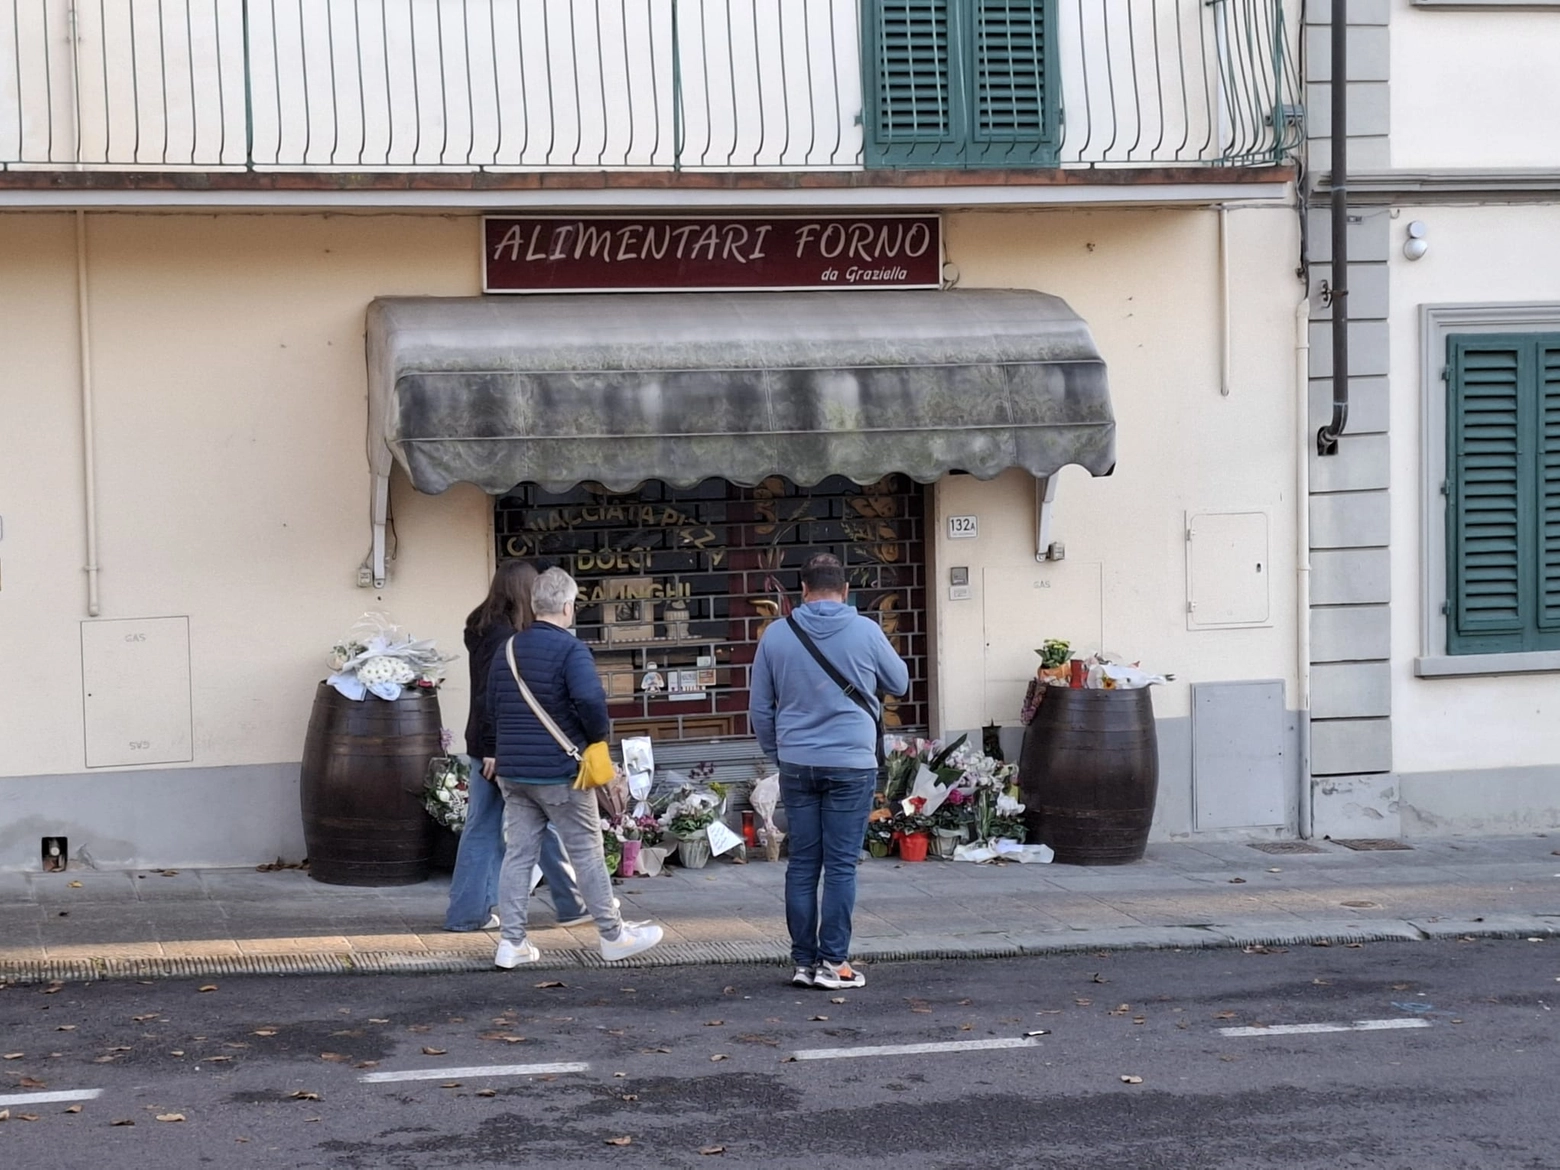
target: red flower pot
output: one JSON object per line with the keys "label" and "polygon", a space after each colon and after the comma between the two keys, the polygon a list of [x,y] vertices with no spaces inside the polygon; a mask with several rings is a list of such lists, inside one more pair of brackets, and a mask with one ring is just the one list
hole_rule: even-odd
{"label": "red flower pot", "polygon": [[902,835],[899,845],[899,854],[902,860],[908,862],[920,862],[926,860],[929,843],[929,834],[925,832],[917,832]]}

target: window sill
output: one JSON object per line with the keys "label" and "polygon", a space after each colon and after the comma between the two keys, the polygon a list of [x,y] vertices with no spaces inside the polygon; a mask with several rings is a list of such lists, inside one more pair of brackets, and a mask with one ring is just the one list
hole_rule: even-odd
{"label": "window sill", "polygon": [[1422,678],[1439,678],[1527,674],[1560,672],[1560,651],[1538,651],[1425,657],[1415,658],[1414,663],[1415,676]]}

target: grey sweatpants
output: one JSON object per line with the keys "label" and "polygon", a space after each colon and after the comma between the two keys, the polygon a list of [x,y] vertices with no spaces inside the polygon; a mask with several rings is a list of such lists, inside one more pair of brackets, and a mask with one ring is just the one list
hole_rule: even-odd
{"label": "grey sweatpants", "polygon": [[615,909],[610,877],[606,868],[598,806],[594,793],[576,790],[569,784],[525,784],[499,777],[499,786],[503,795],[506,849],[500,874],[498,892],[503,939],[516,945],[526,940],[531,877],[541,851],[543,833],[550,822],[555,828],[576,871],[579,893],[603,938],[616,939],[622,926],[619,910]]}

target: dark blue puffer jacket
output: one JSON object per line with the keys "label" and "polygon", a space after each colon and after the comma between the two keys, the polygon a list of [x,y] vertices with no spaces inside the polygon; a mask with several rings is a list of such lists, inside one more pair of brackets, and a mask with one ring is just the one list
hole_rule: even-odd
{"label": "dark blue puffer jacket", "polygon": [[[590,649],[569,631],[540,619],[513,639],[516,664],[532,694],[576,746],[583,750],[589,743],[607,739],[609,728],[606,699]],[[542,780],[573,780],[579,767],[533,714],[514,681],[501,643],[493,657],[487,684],[487,718],[491,731],[482,738],[495,745],[498,775],[507,779]]]}

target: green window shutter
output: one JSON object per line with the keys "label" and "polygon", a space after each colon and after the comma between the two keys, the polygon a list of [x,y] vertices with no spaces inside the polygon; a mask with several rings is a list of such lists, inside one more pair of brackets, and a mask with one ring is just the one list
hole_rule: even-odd
{"label": "green window shutter", "polygon": [[866,7],[868,75],[872,80],[872,114],[868,146],[868,165],[930,165],[956,163],[962,155],[961,126],[964,117],[959,98],[959,77],[955,49],[954,0],[870,0]]}
{"label": "green window shutter", "polygon": [[1051,43],[1054,20],[1047,20],[1052,0],[971,0],[971,34],[974,66],[970,71],[973,115],[971,161],[987,165],[1043,161],[1054,164],[1057,132],[1057,104],[1050,93],[1055,73]]}
{"label": "green window shutter", "polygon": [[1538,386],[1535,454],[1536,468],[1536,522],[1538,530],[1537,570],[1538,626],[1541,631],[1560,632],[1560,338],[1551,337],[1542,338],[1538,347],[1537,362]]}
{"label": "green window shutter", "polygon": [[1449,466],[1448,518],[1449,592],[1448,650],[1454,654],[1522,649],[1522,634],[1531,617],[1524,602],[1522,533],[1527,510],[1521,464],[1525,423],[1520,391],[1529,348],[1518,338],[1490,337],[1451,337],[1448,420]]}
{"label": "green window shutter", "polygon": [[867,129],[865,158],[868,166],[1056,166],[1059,138],[1059,96],[1054,35],[1056,0],[862,0],[863,70]]}

